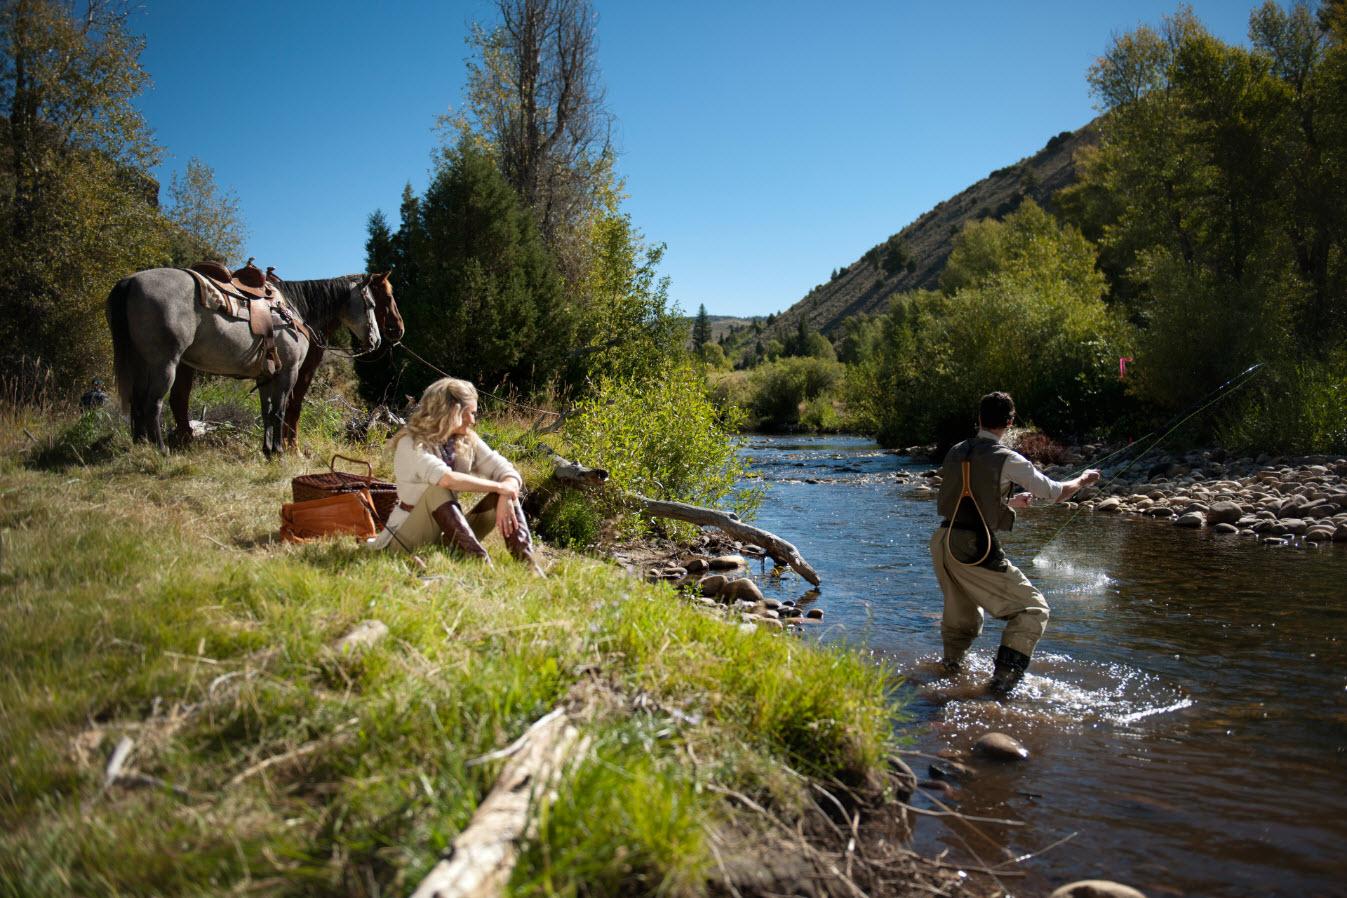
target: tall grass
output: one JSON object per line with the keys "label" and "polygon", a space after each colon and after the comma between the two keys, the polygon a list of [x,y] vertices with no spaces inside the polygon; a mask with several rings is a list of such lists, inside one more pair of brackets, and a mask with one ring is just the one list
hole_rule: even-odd
{"label": "tall grass", "polygon": [[[893,737],[889,671],[856,655],[738,626],[694,612],[665,588],[643,584],[596,560],[556,553],[550,579],[534,579],[491,538],[492,570],[428,550],[424,572],[400,555],[370,552],[346,540],[296,546],[277,543],[278,510],[293,475],[311,470],[333,450],[359,451],[319,425],[306,438],[312,455],[264,461],[248,433],[167,456],[137,445],[94,460],[43,459],[34,443],[55,445],[78,418],[25,420],[34,438],[0,433],[0,722],[0,895],[259,893],[273,895],[367,895],[408,892],[472,816],[500,766],[467,762],[510,742],[533,720],[563,700],[587,705],[593,750],[568,773],[516,872],[515,894],[698,894],[715,868],[709,838],[736,813],[717,786],[748,793],[785,814],[804,801],[801,782],[781,769],[852,781],[881,765]],[[135,740],[127,768],[169,785],[135,788],[105,782],[104,767],[122,736]],[[387,623],[391,636],[361,654],[338,653],[332,641],[369,617]],[[503,426],[491,438],[500,445],[524,439]]]}

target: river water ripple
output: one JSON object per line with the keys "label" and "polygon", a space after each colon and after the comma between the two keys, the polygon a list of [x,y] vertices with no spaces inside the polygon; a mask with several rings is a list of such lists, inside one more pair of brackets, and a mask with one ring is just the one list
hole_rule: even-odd
{"label": "river water ripple", "polygon": [[[1024,827],[948,825],[929,817],[918,821],[918,848],[964,863],[992,865],[1071,840],[1010,868],[1030,875],[1003,881],[1013,895],[1036,895],[1074,879],[1112,877],[1153,895],[1234,896],[1347,895],[1347,544],[1313,548],[1271,548],[1237,537],[1180,529],[1155,520],[1082,513],[1046,551],[1043,545],[1068,518],[1065,509],[1037,508],[1024,512],[1004,543],[1008,553],[1046,595],[1053,614],[1029,675],[1008,704],[973,697],[989,675],[1002,624],[989,619],[967,672],[955,680],[936,680],[941,599],[926,547],[937,518],[933,501],[894,479],[895,472],[929,470],[856,437],[751,437],[743,450],[767,495],[755,523],[792,541],[823,576],[823,588],[811,605],[825,609],[825,625],[811,633],[879,653],[905,674],[918,750],[965,749],[987,729],[1007,731],[1031,750],[1030,761],[1009,767],[970,761],[976,773],[955,782],[954,793],[922,799],[928,808],[937,800],[966,814],[1023,821]],[[759,579],[769,597],[810,600],[805,581],[791,575]],[[925,778],[929,762],[917,757],[911,764]]]}

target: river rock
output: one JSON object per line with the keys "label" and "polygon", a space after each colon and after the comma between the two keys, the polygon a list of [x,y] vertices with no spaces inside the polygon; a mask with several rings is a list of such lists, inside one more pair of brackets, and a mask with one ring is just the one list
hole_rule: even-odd
{"label": "river rock", "polygon": [[1214,532],[1222,534],[1234,534],[1238,533],[1240,528],[1233,524],[1222,522],[1215,524],[1212,528]]}
{"label": "river rock", "polygon": [[697,575],[705,573],[709,568],[709,564],[705,558],[697,557],[693,557],[681,563],[681,566],[686,570],[689,575]]}
{"label": "river rock", "polygon": [[747,563],[742,555],[729,555],[719,556],[709,560],[709,568],[712,570],[732,570],[744,567]]}
{"label": "river rock", "polygon": [[736,600],[751,602],[755,604],[763,601],[763,595],[755,582],[747,578],[740,578],[727,583],[723,592],[726,597]]}
{"label": "river rock", "polygon": [[1243,511],[1239,505],[1230,501],[1217,501],[1210,506],[1206,513],[1207,524],[1236,524],[1243,515]]}
{"label": "river rock", "polygon": [[1169,506],[1159,505],[1148,508],[1145,512],[1145,514],[1156,517],[1170,517],[1175,514],[1175,510]]}
{"label": "river rock", "polygon": [[1052,892],[1049,898],[1146,898],[1145,894],[1131,887],[1114,882],[1102,880],[1075,881]]}
{"label": "river rock", "polygon": [[824,616],[823,610],[819,608],[812,608],[805,612],[804,616],[809,619],[816,620],[822,620]]}
{"label": "river rock", "polygon": [[700,579],[697,583],[698,590],[702,596],[714,597],[720,595],[724,590],[729,581],[724,575],[709,575]]}
{"label": "river rock", "polygon": [[1095,510],[1098,512],[1117,513],[1120,509],[1122,502],[1118,497],[1110,497],[1105,499],[1095,506]]}
{"label": "river rock", "polygon": [[1305,539],[1310,542],[1329,542],[1333,541],[1334,535],[1334,530],[1330,528],[1316,527],[1312,527],[1305,533]]}
{"label": "river rock", "polygon": [[985,734],[977,740],[974,746],[975,752],[989,758],[1016,761],[1026,759],[1029,754],[1027,749],[1017,741],[1004,733],[993,732]]}
{"label": "river rock", "polygon": [[1339,524],[1335,529],[1334,538],[1334,542],[1347,542],[1347,523],[1343,524]]}
{"label": "river rock", "polygon": [[1304,535],[1309,528],[1309,524],[1305,520],[1297,518],[1286,518],[1281,520],[1280,525],[1284,528],[1286,533],[1292,534],[1297,536]]}
{"label": "river rock", "polygon": [[1202,528],[1204,521],[1203,514],[1196,512],[1191,512],[1179,516],[1174,522],[1175,526],[1183,528]]}

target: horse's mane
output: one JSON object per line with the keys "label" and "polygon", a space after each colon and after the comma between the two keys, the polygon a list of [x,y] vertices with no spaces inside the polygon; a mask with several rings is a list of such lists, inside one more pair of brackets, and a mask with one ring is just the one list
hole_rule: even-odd
{"label": "horse's mane", "polygon": [[352,274],[334,278],[303,280],[282,280],[280,286],[281,291],[287,300],[292,303],[306,323],[323,332],[337,321],[338,312],[348,298],[351,284],[365,276],[360,274]]}

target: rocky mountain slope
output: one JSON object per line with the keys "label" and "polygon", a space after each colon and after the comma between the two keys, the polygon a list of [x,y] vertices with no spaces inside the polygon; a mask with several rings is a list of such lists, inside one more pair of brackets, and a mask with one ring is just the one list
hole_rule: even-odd
{"label": "rocky mountain slope", "polygon": [[1042,150],[1012,165],[997,170],[950,199],[944,201],[837,272],[831,280],[812,289],[805,297],[778,315],[764,336],[783,337],[795,331],[802,316],[809,326],[833,338],[848,317],[882,312],[893,293],[936,288],[956,236],[967,222],[989,217],[1001,218],[1016,209],[1026,196],[1050,209],[1053,194],[1076,180],[1075,153],[1083,146],[1098,140],[1092,122],[1074,132],[1063,132],[1049,140]]}

